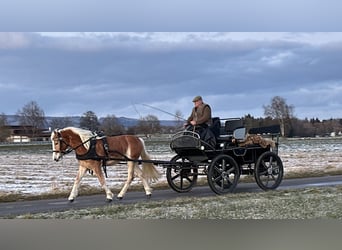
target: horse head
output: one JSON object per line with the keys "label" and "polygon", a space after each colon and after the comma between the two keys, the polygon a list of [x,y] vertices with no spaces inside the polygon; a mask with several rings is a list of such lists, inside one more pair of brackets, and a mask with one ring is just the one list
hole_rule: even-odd
{"label": "horse head", "polygon": [[84,153],[88,151],[90,144],[90,140],[95,136],[91,131],[77,128],[73,127],[68,127],[63,129],[55,129],[51,134],[51,138],[53,153],[53,160],[58,161],[66,154],[70,153],[74,150],[79,150],[79,153]]}
{"label": "horse head", "polygon": [[51,133],[51,137],[50,137],[52,144],[53,156],[53,160],[58,161],[62,158],[64,154],[66,154],[72,150],[66,140],[63,136],[60,129],[56,129]]}

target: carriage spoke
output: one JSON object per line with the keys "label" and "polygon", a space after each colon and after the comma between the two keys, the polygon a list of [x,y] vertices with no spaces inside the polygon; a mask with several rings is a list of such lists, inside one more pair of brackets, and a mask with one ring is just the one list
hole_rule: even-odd
{"label": "carriage spoke", "polygon": [[265,162],[264,159],[261,163],[261,164],[265,170],[265,171],[260,172],[259,175],[260,176],[266,175],[268,171],[268,167]]}
{"label": "carriage spoke", "polygon": [[272,165],[273,161],[273,157],[271,155],[269,161],[270,165]]}
{"label": "carriage spoke", "polygon": [[215,165],[215,170],[216,172],[221,174],[223,171],[222,169],[216,166]]}
{"label": "carriage spoke", "polygon": [[224,181],[226,180],[228,186],[231,186],[232,182],[230,181],[229,176],[225,176],[227,177],[223,178],[222,183],[222,191],[224,188]]}
{"label": "carriage spoke", "polygon": [[228,169],[227,173],[228,175],[235,172],[235,169],[232,165],[232,167]]}
{"label": "carriage spoke", "polygon": [[267,176],[265,186],[268,186],[269,181],[270,177],[271,176]]}
{"label": "carriage spoke", "polygon": [[178,174],[172,177],[171,180],[173,180],[177,179],[180,175],[179,172]]}
{"label": "carriage spoke", "polygon": [[183,189],[183,183],[184,185],[183,178],[184,177],[181,177],[180,180],[180,188]]}
{"label": "carriage spoke", "polygon": [[194,182],[191,180],[193,179],[188,178],[190,177],[185,177],[186,180],[190,183]]}
{"label": "carriage spoke", "polygon": [[222,171],[225,171],[226,167],[226,160],[224,159],[222,159]]}
{"label": "carriage spoke", "polygon": [[222,162],[222,164],[216,165],[214,168],[217,174],[217,176],[218,177],[214,178],[214,182],[217,183],[218,187],[220,187],[220,190],[224,191],[226,188],[231,186],[232,184],[232,183],[229,177],[230,174],[234,173],[234,167],[227,163],[225,159],[223,159]]}
{"label": "carriage spoke", "polygon": [[222,176],[221,185],[221,190],[224,190],[224,182],[225,178],[223,177]]}
{"label": "carriage spoke", "polygon": [[261,172],[257,175],[262,176],[266,176],[267,174],[267,170],[263,172]]}
{"label": "carriage spoke", "polygon": [[220,175],[216,178],[214,178],[214,180],[217,184],[222,178],[222,176]]}

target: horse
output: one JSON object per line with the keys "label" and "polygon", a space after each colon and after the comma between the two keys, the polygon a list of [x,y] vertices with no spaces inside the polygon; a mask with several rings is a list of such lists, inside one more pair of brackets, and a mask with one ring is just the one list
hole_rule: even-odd
{"label": "horse", "polygon": [[[100,183],[106,194],[106,198],[108,202],[113,201],[113,194],[106,184],[105,178],[101,168],[104,163],[105,166],[113,165],[119,161],[127,161],[128,172],[127,179],[117,197],[119,200],[123,198],[127,191],[134,177],[135,173],[141,180],[147,197],[150,198],[152,194],[152,189],[149,182],[158,180],[160,174],[151,161],[150,157],[146,150],[145,144],[143,139],[133,135],[99,136],[88,130],[74,127],[68,127],[61,129],[57,129],[52,132],[50,137],[52,144],[53,156],[53,160],[57,162],[62,159],[63,155],[75,151],[76,157],[79,163],[79,168],[71,191],[68,199],[71,203],[77,197],[81,179],[85,174],[87,170],[93,171],[96,175]],[[142,169],[138,165],[140,156],[141,157]]]}

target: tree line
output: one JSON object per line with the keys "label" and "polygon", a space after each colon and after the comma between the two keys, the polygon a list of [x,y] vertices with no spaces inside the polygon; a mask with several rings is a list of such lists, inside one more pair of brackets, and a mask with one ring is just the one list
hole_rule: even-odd
{"label": "tree line", "polygon": [[289,137],[310,137],[336,135],[342,135],[342,119],[337,119],[319,120],[318,118],[304,119],[299,119],[294,116],[294,112],[295,106],[287,104],[285,99],[279,96],[276,96],[271,99],[271,103],[269,105],[263,106],[265,118],[255,118],[250,115],[244,117],[246,126],[255,127],[262,126],[266,126],[270,125],[279,124],[281,128],[281,132],[282,136]]}
{"label": "tree line", "polygon": [[[31,138],[37,138],[43,129],[48,127],[52,130],[59,128],[62,128],[70,126],[76,126],[93,131],[102,131],[107,135],[134,134],[144,134],[148,136],[151,134],[159,133],[163,132],[165,128],[162,127],[157,117],[153,115],[148,115],[139,119],[137,125],[127,128],[124,127],[119,121],[115,115],[108,115],[100,121],[94,111],[87,111],[80,117],[79,124],[74,124],[73,120],[69,117],[55,117],[47,124],[45,115],[43,110],[36,101],[31,101],[16,112],[17,121]],[[0,141],[5,141],[10,135],[9,125],[5,114],[1,112],[0,117]]]}
{"label": "tree line", "polygon": [[[341,135],[342,127],[342,119],[319,120],[318,118],[304,119],[299,119],[294,116],[294,106],[287,104],[285,99],[279,96],[276,96],[271,99],[271,104],[263,106],[265,117],[255,118],[250,113],[241,118],[244,122],[246,128],[269,126],[279,124],[281,128],[281,135],[287,137],[305,137],[324,136],[333,134],[337,135]],[[178,128],[174,127],[168,127],[162,126],[157,116],[149,115],[140,118],[135,126],[125,127],[120,123],[115,115],[109,115],[100,120],[93,111],[86,111],[80,118],[79,127],[95,131],[102,131],[107,135],[130,134],[143,134],[147,136],[158,133],[171,133],[182,127],[179,117],[183,117],[180,111],[176,111],[175,117],[177,117],[175,123]],[[50,127],[51,129],[62,128],[75,125],[70,117],[63,117],[53,118],[47,125],[43,109],[35,101],[31,101],[22,108],[17,111],[18,122],[22,127],[26,127],[31,134],[32,138],[36,137],[42,128]],[[9,135],[8,125],[6,116],[3,112],[0,116],[0,141],[4,141]]]}

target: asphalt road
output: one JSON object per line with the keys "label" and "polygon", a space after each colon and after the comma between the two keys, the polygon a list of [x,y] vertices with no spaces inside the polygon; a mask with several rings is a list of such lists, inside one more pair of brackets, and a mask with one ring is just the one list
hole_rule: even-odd
{"label": "asphalt road", "polygon": [[[105,193],[99,195],[85,196],[78,196],[73,203],[68,202],[67,197],[58,199],[52,199],[29,201],[10,202],[0,203],[0,218],[11,216],[47,212],[63,211],[71,209],[78,209],[102,206],[105,206],[109,204],[105,201]],[[278,189],[278,190],[303,188],[308,187],[318,187],[327,186],[342,185],[342,175],[338,176],[332,176],[311,178],[291,179],[284,179]],[[197,197],[202,197],[215,196],[215,195],[208,186],[199,186],[193,188],[189,193],[177,193],[171,189],[161,190],[155,190],[152,195],[151,200],[156,201],[171,199],[188,196]],[[125,204],[134,203],[147,200],[143,191],[135,192],[129,190],[123,200],[113,200],[112,204]],[[262,191],[257,185],[256,183],[239,183],[235,191],[236,193],[241,192],[257,192]]]}

